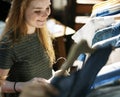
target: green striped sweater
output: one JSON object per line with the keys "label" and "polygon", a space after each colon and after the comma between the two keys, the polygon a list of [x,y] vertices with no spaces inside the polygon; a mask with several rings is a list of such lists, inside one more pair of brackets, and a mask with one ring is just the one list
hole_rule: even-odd
{"label": "green striped sweater", "polygon": [[[12,47],[11,42],[5,43],[0,43],[0,68],[5,69],[10,69],[10,71],[7,80],[15,82],[24,82],[30,80],[35,77],[40,77],[48,79],[51,77],[52,73],[52,68],[49,67],[50,61],[48,56],[43,46],[40,42],[36,33],[28,35],[27,35],[21,38],[21,40],[13,45]],[[12,94],[11,95],[5,97],[19,97]],[[4,39],[5,41],[7,40],[5,39]]]}

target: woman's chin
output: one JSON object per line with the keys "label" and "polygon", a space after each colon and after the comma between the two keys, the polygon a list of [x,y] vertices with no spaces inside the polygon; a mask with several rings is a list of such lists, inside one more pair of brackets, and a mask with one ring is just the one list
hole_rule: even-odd
{"label": "woman's chin", "polygon": [[45,24],[45,22],[38,22],[36,26],[39,28],[43,27]]}
{"label": "woman's chin", "polygon": [[36,28],[43,28],[45,24],[43,25],[36,26]]}
{"label": "woman's chin", "polygon": [[41,28],[44,27],[45,23],[40,23],[42,24],[37,24],[36,26],[37,28]]}

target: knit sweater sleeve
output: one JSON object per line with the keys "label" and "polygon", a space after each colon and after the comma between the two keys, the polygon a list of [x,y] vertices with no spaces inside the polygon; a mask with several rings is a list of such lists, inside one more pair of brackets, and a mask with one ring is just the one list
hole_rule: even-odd
{"label": "knit sweater sleeve", "polygon": [[9,69],[13,64],[12,56],[13,56],[12,52],[12,48],[10,44],[10,42],[8,42],[0,41],[0,68],[5,69]]}

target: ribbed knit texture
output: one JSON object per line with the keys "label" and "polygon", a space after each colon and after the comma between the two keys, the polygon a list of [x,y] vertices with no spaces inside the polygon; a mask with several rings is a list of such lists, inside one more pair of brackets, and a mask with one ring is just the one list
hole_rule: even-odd
{"label": "ribbed knit texture", "polygon": [[[11,68],[9,75],[7,79],[11,81],[23,82],[26,81],[30,80],[35,77],[39,77],[46,78],[46,79],[50,78],[52,74],[52,70],[49,66],[50,61],[48,56],[43,46],[40,42],[36,33],[29,35],[23,37],[20,42],[15,43],[13,46],[9,45],[9,47],[5,45],[0,45],[0,48],[6,48],[4,49],[0,49],[0,68],[7,68],[5,69]],[[15,96],[11,95],[13,96],[8,96],[11,97],[17,97],[19,96]]]}

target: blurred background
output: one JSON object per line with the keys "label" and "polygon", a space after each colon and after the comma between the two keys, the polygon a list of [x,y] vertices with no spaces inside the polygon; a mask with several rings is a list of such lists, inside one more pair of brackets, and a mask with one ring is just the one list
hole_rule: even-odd
{"label": "blurred background", "polygon": [[[97,12],[106,12],[106,9],[111,8],[111,12],[113,12],[113,14],[118,14],[119,16],[120,10],[120,0],[51,0],[52,4],[51,6],[52,12],[48,20],[47,24],[51,34],[55,37],[54,44],[55,51],[56,53],[56,57],[58,58],[62,57],[66,58],[69,52],[69,50],[72,44],[73,44],[73,40],[71,38],[72,35],[79,29],[88,22],[91,17],[96,17]],[[11,0],[0,0],[0,34],[4,28],[5,24],[5,21],[7,17],[9,10],[9,9],[11,5]],[[110,15],[112,14],[108,14],[106,15]],[[118,21],[120,20],[119,18]]]}

